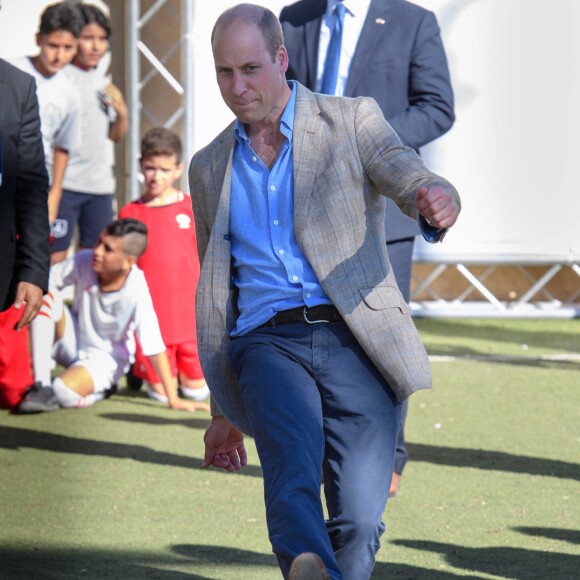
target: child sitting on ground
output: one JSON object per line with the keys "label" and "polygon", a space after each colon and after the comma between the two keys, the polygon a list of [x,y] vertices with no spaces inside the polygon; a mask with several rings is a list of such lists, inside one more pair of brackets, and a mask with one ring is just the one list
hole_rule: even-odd
{"label": "child sitting on ground", "polygon": [[[17,410],[21,413],[52,411],[62,408],[76,408],[87,407],[108,396],[121,377],[127,372],[135,351],[135,334],[139,339],[144,353],[158,373],[171,408],[193,411],[197,409],[209,410],[209,405],[180,399],[174,386],[157,319],[144,275],[135,264],[147,246],[147,227],[135,219],[122,219],[110,223],[101,234],[94,249],[82,251],[51,269],[50,290],[31,328],[32,333],[45,337],[46,349],[38,349],[39,340],[34,340],[33,365],[36,383],[25,395]],[[59,292],[64,286],[74,284],[74,297],[71,311],[64,305]],[[52,364],[51,350],[53,339],[52,357],[67,369],[51,381],[50,377]]]}
{"label": "child sitting on ground", "polygon": [[[148,248],[138,260],[138,265],[144,272],[159,321],[162,336],[167,349],[176,389],[178,382],[183,396],[197,401],[206,399],[210,392],[204,380],[198,356],[196,330],[195,293],[199,277],[199,262],[191,200],[189,196],[173,186],[183,172],[181,140],[174,132],[163,128],[152,128],[142,138],[140,166],[144,178],[145,192],[140,199],[123,207],[119,214],[121,218],[133,217],[146,224],[149,232]],[[138,349],[133,374],[144,381],[149,396],[162,402],[165,398],[160,379],[154,368]]]}

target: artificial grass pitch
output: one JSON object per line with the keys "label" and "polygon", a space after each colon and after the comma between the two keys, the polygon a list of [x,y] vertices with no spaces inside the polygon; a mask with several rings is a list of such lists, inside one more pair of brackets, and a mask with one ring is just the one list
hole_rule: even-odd
{"label": "artificial grass pitch", "polygon": [[[580,406],[580,321],[427,320],[416,321],[433,360],[434,390],[414,395],[411,402],[406,432],[411,459],[404,474],[400,494],[388,503],[385,518],[387,525],[373,579],[530,578],[577,578],[580,567],[578,413]],[[257,580],[281,577],[267,538],[262,495],[261,472],[252,440],[246,440],[250,464],[238,474],[202,469],[203,433],[209,419],[207,413],[174,412],[134,392],[124,392],[89,409],[23,416],[0,412],[0,579],[225,579]]]}

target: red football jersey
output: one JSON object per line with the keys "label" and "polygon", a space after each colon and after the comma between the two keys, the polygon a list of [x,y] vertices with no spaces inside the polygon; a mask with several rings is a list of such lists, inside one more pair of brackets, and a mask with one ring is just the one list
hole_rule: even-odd
{"label": "red football jersey", "polygon": [[162,336],[166,345],[177,344],[187,341],[196,340],[195,311],[195,294],[200,272],[192,207],[189,195],[183,193],[179,201],[170,205],[149,207],[140,200],[130,203],[123,207],[119,213],[119,218],[135,218],[145,223],[148,229],[148,247],[138,261],[138,265],[144,272],[152,297],[154,307],[158,317]]}

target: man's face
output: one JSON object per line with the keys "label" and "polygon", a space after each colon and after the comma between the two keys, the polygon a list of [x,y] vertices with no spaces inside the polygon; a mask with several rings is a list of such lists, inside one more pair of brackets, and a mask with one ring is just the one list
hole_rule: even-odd
{"label": "man's face", "polygon": [[75,55],[77,48],[77,40],[71,32],[63,30],[58,30],[45,35],[37,34],[37,44],[40,49],[40,53],[34,60],[35,66],[40,73],[45,76],[51,76],[55,74],[65,66],[70,63]]}
{"label": "man's face", "polygon": [[109,43],[106,31],[96,23],[92,23],[85,26],[82,31],[78,41],[78,48],[76,56],[74,59],[74,64],[84,70],[89,70],[96,67],[103,56],[109,48]]}
{"label": "man's face", "polygon": [[175,155],[157,155],[142,159],[140,164],[143,177],[144,175],[146,195],[151,198],[161,196],[167,191],[172,189],[174,183],[181,175],[183,168],[182,164],[177,162]]}
{"label": "man's face", "polygon": [[218,28],[214,36],[213,51],[217,80],[224,101],[240,121],[246,124],[270,122],[278,118],[285,104],[283,100],[284,91],[287,87],[285,76],[288,64],[287,53],[283,46],[279,47],[274,63],[266,47],[264,39],[258,27],[252,23],[234,22],[228,26]]}
{"label": "man's face", "polygon": [[92,267],[93,271],[100,277],[110,277],[130,270],[132,262],[123,249],[123,239],[118,237],[111,236],[104,231],[101,234],[94,248]]}

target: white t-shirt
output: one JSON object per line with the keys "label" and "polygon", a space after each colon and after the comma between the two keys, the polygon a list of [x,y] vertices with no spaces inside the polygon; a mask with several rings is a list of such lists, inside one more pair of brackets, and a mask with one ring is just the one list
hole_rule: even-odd
{"label": "white t-shirt", "polygon": [[69,159],[63,183],[63,189],[92,194],[113,194],[115,190],[114,167],[114,144],[108,137],[110,123],[116,119],[116,113],[113,108],[103,104],[100,96],[109,83],[108,79],[96,69],[85,71],[74,65],[68,65],[61,71],[64,76],[78,88],[81,100],[81,146],[72,151]]}
{"label": "white t-shirt", "polygon": [[133,266],[122,288],[114,292],[101,292],[97,276],[92,268],[93,250],[82,250],[71,258],[53,266],[50,273],[50,287],[59,290],[68,285],[74,285],[74,296],[71,310],[77,330],[77,341],[79,354],[85,353],[89,357],[92,350],[109,353],[122,366],[134,361],[136,335],[146,356],[158,354],[166,350],[162,339],[157,318],[144,274],[137,266]]}
{"label": "white t-shirt", "polygon": [[30,57],[13,58],[8,61],[21,70],[35,77],[37,88],[37,94],[46,166],[50,181],[52,182],[53,151],[55,146],[66,150],[71,154],[80,147],[81,132],[81,101],[79,93],[75,87],[61,71],[50,77],[46,77],[39,73],[34,66]]}

